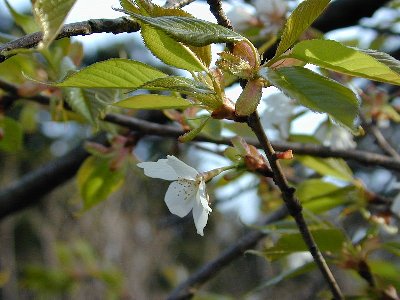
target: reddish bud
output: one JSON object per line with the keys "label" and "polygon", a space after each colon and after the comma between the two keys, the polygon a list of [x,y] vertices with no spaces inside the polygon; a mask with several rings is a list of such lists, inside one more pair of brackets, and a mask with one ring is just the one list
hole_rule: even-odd
{"label": "reddish bud", "polygon": [[233,54],[245,60],[253,67],[257,67],[258,62],[258,58],[256,57],[254,52],[251,46],[246,42],[240,41],[242,42],[235,43],[233,50]]}
{"label": "reddish bud", "polygon": [[292,150],[288,150],[283,152],[278,152],[275,154],[277,159],[293,159],[293,154]]}

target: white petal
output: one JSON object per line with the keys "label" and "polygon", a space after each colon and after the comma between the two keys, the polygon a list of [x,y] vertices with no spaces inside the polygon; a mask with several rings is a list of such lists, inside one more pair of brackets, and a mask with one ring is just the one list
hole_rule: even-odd
{"label": "white petal", "polygon": [[200,200],[200,202],[204,209],[205,209],[209,212],[212,212],[212,210],[209,206],[209,197],[206,190],[206,185],[204,181],[201,181],[197,192],[196,199],[196,200]]}
{"label": "white petal", "polygon": [[144,169],[144,174],[149,177],[156,178],[158,178],[166,180],[177,180],[178,176],[173,168],[168,164],[168,160],[166,159],[160,159],[156,162],[146,162],[138,163],[137,166]]}
{"label": "white petal", "polygon": [[189,166],[174,156],[170,155],[167,156],[168,161],[168,165],[173,168],[177,175],[182,178],[193,180],[195,180],[198,174],[197,170]]}
{"label": "white petal", "polygon": [[206,226],[208,219],[208,215],[211,211],[211,209],[208,204],[208,196],[205,190],[205,183],[204,185],[204,189],[200,188],[197,193],[195,203],[193,207],[193,215],[194,221],[197,231],[197,233],[203,236],[204,235],[203,231],[205,226]]}
{"label": "white petal", "polygon": [[195,199],[197,192],[197,187],[196,182],[187,180],[179,180],[171,183],[166,193],[165,197],[165,201],[167,206],[171,213],[180,216],[178,217],[183,217],[187,215],[193,207]]}

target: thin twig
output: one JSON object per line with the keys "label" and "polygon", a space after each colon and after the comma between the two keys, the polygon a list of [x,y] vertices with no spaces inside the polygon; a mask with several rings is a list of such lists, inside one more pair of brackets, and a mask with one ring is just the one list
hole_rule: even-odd
{"label": "thin twig", "polygon": [[[318,145],[310,144],[277,142],[272,144],[274,148],[279,151],[284,151],[291,149],[295,154],[303,155],[307,155],[324,158],[329,158],[329,157],[346,159],[347,160],[353,160],[368,166],[379,166],[396,171],[400,171],[400,162],[390,157],[384,155],[372,153],[364,151],[348,149],[344,150]],[[175,126],[160,124],[155,123],[120,114],[110,113],[105,115],[104,120],[111,123],[126,127],[132,130],[138,131],[146,135],[151,135],[176,138],[184,134],[186,132]],[[196,141],[207,142],[224,145],[231,145],[231,141],[227,138],[215,139],[201,135],[198,135],[194,140]],[[258,141],[254,139],[246,139],[247,143],[259,147],[260,145]]]}
{"label": "thin twig", "polygon": [[[248,233],[231,246],[221,253],[218,257],[204,265],[195,272],[186,280],[173,290],[167,299],[170,300],[180,300],[192,298],[198,288],[220,272],[224,268],[232,262],[244,254],[248,250],[254,247],[260,240],[266,236],[266,234],[260,231],[253,231]],[[286,207],[282,207],[268,217],[262,224],[267,225],[273,223],[284,218],[288,215]]]}
{"label": "thin twig", "polygon": [[211,13],[213,14],[217,21],[219,25],[223,26],[232,30],[233,30],[233,27],[231,22],[227,17],[225,13],[222,8],[222,4],[221,0],[207,0],[207,2],[210,8]]}
{"label": "thin twig", "polygon": [[[128,18],[124,17],[122,17],[115,19],[91,19],[91,20],[64,25],[56,39],[60,39],[62,38],[83,35],[90,35],[96,33],[111,33],[115,34],[124,33],[137,32],[140,28],[139,24]],[[9,54],[10,51],[23,48],[27,49],[36,47],[43,38],[43,34],[41,32],[37,32],[22,37],[13,41],[0,45],[0,63],[14,55],[13,53]]]}
{"label": "thin twig", "polygon": [[255,112],[249,116],[248,123],[249,126],[256,135],[266,155],[273,173],[273,180],[280,190],[282,194],[282,197],[288,209],[289,213],[295,220],[305,243],[308,247],[311,254],[329,286],[332,293],[335,299],[344,299],[341,291],[336,281],[318,247],[313,238],[302,213],[302,207],[300,201],[294,196],[295,188],[290,187],[278,161],[275,151],[264,132],[258,114]]}
{"label": "thin twig", "polygon": [[[121,17],[114,19],[92,19],[85,21],[68,24],[64,25],[56,38],[57,39],[68,37],[89,35],[97,33],[111,33],[115,34],[136,32],[140,30],[140,25],[131,19],[126,17]],[[36,32],[22,37],[4,44],[0,45],[0,63],[14,55],[15,54],[9,51],[20,49],[27,49],[36,47],[41,41],[43,37],[42,32]],[[171,4],[165,6],[169,8],[175,8],[184,7],[195,0],[184,0]]]}
{"label": "thin twig", "polygon": [[398,152],[393,148],[383,135],[379,128],[370,122],[367,121],[365,117],[361,114],[360,113],[360,117],[363,124],[366,128],[374,137],[376,141],[382,150],[397,160],[400,160],[400,156]]}

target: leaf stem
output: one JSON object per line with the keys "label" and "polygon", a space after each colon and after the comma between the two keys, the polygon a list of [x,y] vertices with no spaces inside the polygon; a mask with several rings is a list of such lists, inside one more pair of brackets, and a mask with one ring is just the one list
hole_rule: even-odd
{"label": "leaf stem", "polygon": [[265,153],[273,173],[272,177],[275,183],[281,191],[283,199],[291,216],[294,218],[304,241],[308,247],[311,254],[329,286],[330,289],[334,297],[334,299],[339,300],[344,298],[340,289],[324,258],[321,253],[313,238],[302,213],[302,208],[301,204],[294,194],[295,190],[293,187],[290,187],[276,156],[276,154],[262,127],[258,114],[255,112],[248,117],[248,125],[256,135],[259,141],[261,146]]}

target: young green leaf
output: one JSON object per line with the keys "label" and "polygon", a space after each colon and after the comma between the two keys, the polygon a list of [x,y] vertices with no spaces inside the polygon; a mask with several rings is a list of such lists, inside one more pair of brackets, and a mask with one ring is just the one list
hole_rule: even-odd
{"label": "young green leaf", "polygon": [[269,279],[265,282],[261,284],[252,291],[256,292],[261,290],[267,287],[275,285],[285,280],[296,277],[309,272],[315,269],[316,265],[313,261],[303,264],[299,267],[287,270]]}
{"label": "young green leaf", "polygon": [[326,7],[329,4],[330,0],[305,0],[299,4],[297,8],[292,12],[285,25],[281,39],[276,52],[275,57],[277,57],[282,54],[295,43],[300,36],[316,19],[323,11]]}
{"label": "young green leaf", "polygon": [[244,40],[246,39],[239,34],[231,30],[219,25],[210,22],[189,17],[168,16],[158,17],[154,17],[154,18],[133,13],[124,12],[132,16],[136,19],[153,27],[169,35],[175,40],[183,43],[187,45],[198,46],[205,46],[214,43],[219,43],[234,42]]}
{"label": "young green leaf", "polygon": [[203,118],[198,126],[198,127],[195,128],[187,132],[183,135],[179,137],[179,141],[183,143],[186,142],[188,142],[192,140],[199,134],[206,124],[209,119],[210,121],[210,117],[209,116]]}
{"label": "young green leaf", "polygon": [[[296,252],[307,251],[308,249],[302,238],[301,233],[297,233],[293,234],[283,234],[279,239],[274,246],[263,250],[262,253],[267,259],[271,260],[275,260]],[[312,234],[315,240],[321,251],[329,251],[333,253],[341,251],[343,244],[346,240],[346,238],[342,231],[337,229],[318,229],[316,230],[312,230]]]}
{"label": "young green leaf", "polygon": [[36,19],[40,26],[43,36],[42,42],[40,43],[39,47],[46,47],[55,39],[63,24],[67,16],[74,4],[75,4],[76,0],[35,0],[33,6],[33,12]]}
{"label": "young green leaf", "polygon": [[178,92],[184,94],[192,95],[203,94],[212,94],[215,92],[206,85],[200,82],[192,80],[188,78],[177,76],[168,76],[170,77],[159,78],[152,81],[145,83],[137,89],[160,90],[166,90]]}
{"label": "young green leaf", "polygon": [[355,120],[358,114],[359,106],[359,102],[355,95],[351,90],[336,82],[313,72],[307,69],[299,67],[291,67],[274,70],[267,68],[262,68],[259,74],[271,82],[288,96],[297,100],[301,104],[309,108],[314,111],[327,113],[330,117],[344,125],[354,132],[356,132],[355,127]]}
{"label": "young green leaf", "polygon": [[145,94],[133,96],[118,102],[115,105],[126,108],[135,109],[159,109],[180,108],[184,108],[194,105],[183,98],[172,96],[167,96],[155,94]]}
{"label": "young green leaf", "polygon": [[23,141],[23,133],[21,124],[13,119],[8,117],[0,117],[0,150],[11,152],[19,151],[22,147]]}
{"label": "young green leaf", "polygon": [[62,87],[102,88],[136,88],[149,81],[159,78],[168,76],[168,75],[150,66],[140,62],[126,59],[110,59],[108,60],[96,63],[71,75],[66,77],[62,82],[55,84],[55,86]]}
{"label": "young green leaf", "polygon": [[116,91],[108,89],[89,89],[71,88],[67,88],[63,90],[65,97],[66,101],[73,111],[84,117],[87,121],[93,124],[97,124],[101,113],[104,112],[108,104],[115,102],[116,98]]}
{"label": "young green leaf", "polygon": [[333,158],[320,158],[309,156],[296,155],[296,159],[297,159],[304,165],[314,170],[323,176],[331,176],[341,180],[349,182],[353,181],[353,175],[351,170],[345,161],[341,159]]}
{"label": "young green leaf", "polygon": [[307,40],[299,43],[294,46],[291,52],[288,56],[332,70],[341,73],[353,76],[361,77],[376,81],[400,85],[400,62],[389,55],[381,52],[360,50],[346,46],[335,41],[329,40]]}
{"label": "young green leaf", "polygon": [[4,1],[15,23],[20,27],[21,27],[26,34],[34,33],[34,32],[38,31],[38,27],[35,22],[32,16],[25,15],[18,12],[11,6],[8,0]]}
{"label": "young green leaf", "polygon": [[324,181],[320,179],[310,179],[312,180],[307,180],[302,183],[297,187],[296,194],[300,200],[304,208],[315,213],[321,213],[329,210],[349,203],[356,200],[357,191],[354,186],[350,186],[340,187],[331,183]]}
{"label": "young green leaf", "polygon": [[124,172],[119,169],[114,171],[110,169],[109,160],[91,156],[92,157],[87,158],[80,168],[77,175],[77,180],[80,193],[83,200],[83,210],[87,210],[105,199],[111,194],[120,188],[124,181]]}
{"label": "young green leaf", "polygon": [[145,44],[150,51],[163,62],[174,67],[191,71],[206,71],[207,67],[200,61],[190,48],[176,41],[165,33],[161,31],[155,29],[148,25],[142,24],[141,30],[141,34],[143,38]]}

